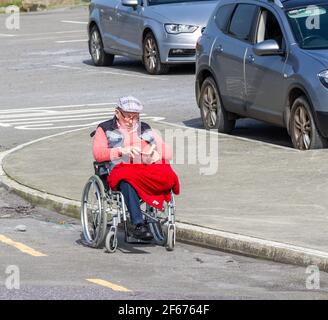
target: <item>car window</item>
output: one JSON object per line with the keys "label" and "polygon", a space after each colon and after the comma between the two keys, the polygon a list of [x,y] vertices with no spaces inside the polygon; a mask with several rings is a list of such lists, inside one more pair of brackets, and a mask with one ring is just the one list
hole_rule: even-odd
{"label": "car window", "polygon": [[258,27],[256,37],[256,42],[258,43],[267,40],[276,40],[280,48],[284,48],[285,47],[285,43],[283,39],[283,34],[281,28],[277,19],[274,14],[270,11],[264,8],[262,8],[260,14],[259,20],[258,23]]}
{"label": "car window", "polygon": [[239,4],[236,9],[234,13],[230,24],[229,33],[233,36],[241,40],[251,41],[251,35],[252,27],[256,12],[257,12],[257,6],[249,4]]}
{"label": "car window", "polygon": [[287,17],[291,27],[293,33],[298,44],[302,49],[309,50],[324,49],[328,49],[328,5],[326,4],[324,5],[310,6],[302,8],[297,8],[286,12]]}
{"label": "car window", "polygon": [[230,20],[232,13],[235,7],[235,4],[228,4],[230,5],[225,5],[219,8],[217,12],[215,20],[218,27],[221,31],[226,32],[227,30],[228,24]]}

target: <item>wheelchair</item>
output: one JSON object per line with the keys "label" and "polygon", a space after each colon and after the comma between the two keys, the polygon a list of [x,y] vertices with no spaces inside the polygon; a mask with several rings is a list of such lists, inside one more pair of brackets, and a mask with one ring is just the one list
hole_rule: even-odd
{"label": "wheelchair", "polygon": [[171,190],[171,199],[169,203],[165,203],[165,210],[162,212],[140,200],[140,204],[145,224],[148,225],[149,229],[153,236],[153,240],[149,241],[145,241],[133,238],[129,231],[130,221],[130,217],[125,203],[123,194],[118,191],[114,191],[108,186],[107,177],[110,172],[109,162],[101,162],[103,163],[94,162],[94,168],[95,174],[89,178],[84,188],[81,203],[81,219],[83,234],[83,242],[90,247],[97,248],[103,247],[104,243],[108,253],[114,253],[118,245],[118,229],[123,227],[124,231],[124,239],[126,243],[151,243],[155,242],[158,245],[164,246],[169,251],[174,250],[176,239],[175,212],[175,201],[173,192]]}

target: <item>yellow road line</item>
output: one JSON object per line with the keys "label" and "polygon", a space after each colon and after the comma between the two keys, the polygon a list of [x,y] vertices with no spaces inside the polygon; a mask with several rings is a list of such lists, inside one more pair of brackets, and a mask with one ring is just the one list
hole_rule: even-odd
{"label": "yellow road line", "polygon": [[36,257],[46,256],[48,256],[31,248],[23,244],[24,243],[17,242],[5,236],[0,234],[0,242],[1,242],[14,247],[22,252]]}
{"label": "yellow road line", "polygon": [[115,291],[126,292],[130,292],[132,291],[124,287],[111,283],[111,282],[100,279],[86,279],[87,281],[103,286],[111,289]]}

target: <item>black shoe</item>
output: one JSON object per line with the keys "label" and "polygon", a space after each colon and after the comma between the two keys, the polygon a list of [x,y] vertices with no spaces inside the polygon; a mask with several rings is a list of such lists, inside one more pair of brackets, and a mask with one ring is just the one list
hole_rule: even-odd
{"label": "black shoe", "polygon": [[153,239],[153,235],[152,234],[145,225],[141,224],[143,225],[137,225],[133,233],[133,235],[136,239],[140,239],[143,240],[148,241]]}

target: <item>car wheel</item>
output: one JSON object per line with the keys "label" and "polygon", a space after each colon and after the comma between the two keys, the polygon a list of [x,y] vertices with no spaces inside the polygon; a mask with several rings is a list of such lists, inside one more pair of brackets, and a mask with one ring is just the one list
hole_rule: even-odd
{"label": "car wheel", "polygon": [[160,57],[160,53],[154,36],[150,31],[146,36],[143,43],[143,62],[148,73],[154,75],[164,74],[168,72],[170,67],[166,64],[161,63]]}
{"label": "car wheel", "polygon": [[294,148],[301,150],[318,149],[324,148],[327,144],[327,140],[321,136],[316,126],[311,110],[308,100],[305,96],[301,96],[295,100],[292,106],[289,124],[289,128],[292,141]]}
{"label": "car wheel", "polygon": [[224,108],[222,104],[220,95],[215,82],[212,77],[207,77],[203,83],[201,89],[199,103],[200,108],[201,116],[204,126],[207,130],[214,129],[218,129],[219,132],[224,133],[230,133],[234,129],[235,125],[235,120],[230,120],[228,112]]}
{"label": "car wheel", "polygon": [[90,33],[90,40],[89,42],[90,52],[93,62],[96,66],[111,66],[113,63],[114,59],[114,55],[106,53],[104,50],[102,39],[99,31],[97,27],[93,26]]}

